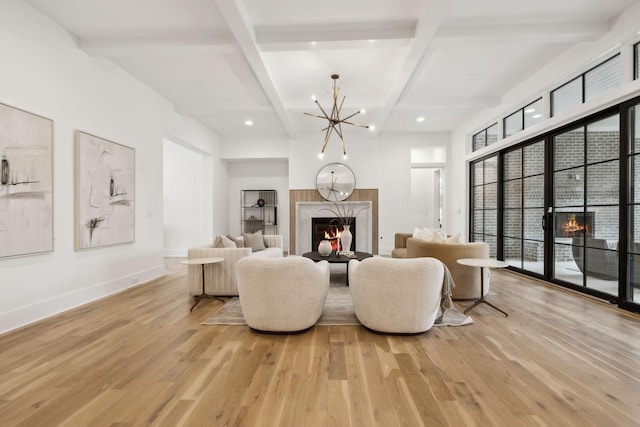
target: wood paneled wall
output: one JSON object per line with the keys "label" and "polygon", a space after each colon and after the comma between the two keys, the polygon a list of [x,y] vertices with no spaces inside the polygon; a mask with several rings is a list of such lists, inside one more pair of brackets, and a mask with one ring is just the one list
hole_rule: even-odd
{"label": "wood paneled wall", "polygon": [[[296,202],[321,202],[325,201],[314,188],[313,190],[289,190],[290,233],[289,254],[296,254],[295,242],[296,224]],[[378,254],[379,239],[378,224],[378,189],[355,189],[351,196],[346,201],[372,201],[372,248],[373,254]]]}

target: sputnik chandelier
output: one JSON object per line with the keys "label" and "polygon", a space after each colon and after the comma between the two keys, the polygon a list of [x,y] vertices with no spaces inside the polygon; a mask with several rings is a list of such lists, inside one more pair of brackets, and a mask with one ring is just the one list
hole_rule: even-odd
{"label": "sputnik chandelier", "polygon": [[328,120],[328,126],[321,130],[326,132],[320,155],[320,157],[324,157],[324,152],[331,135],[334,130],[340,139],[342,147],[343,155],[346,159],[346,148],[341,125],[346,124],[366,128],[370,126],[358,124],[348,121],[351,118],[362,112],[362,109],[342,119],[340,117],[340,113],[345,99],[344,95],[338,107],[338,102],[339,88],[336,84],[339,74],[332,74],[331,77],[333,80],[333,106],[331,111],[331,115],[327,115],[326,111],[321,106],[317,99],[313,99],[320,109],[323,115],[319,115],[308,113],[303,114],[323,119]]}

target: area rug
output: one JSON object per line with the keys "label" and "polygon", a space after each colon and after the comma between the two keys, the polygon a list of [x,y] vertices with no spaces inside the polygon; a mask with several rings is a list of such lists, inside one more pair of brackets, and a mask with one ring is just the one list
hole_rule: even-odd
{"label": "area rug", "polygon": [[[349,288],[344,286],[330,286],[322,314],[316,325],[360,325],[354,311]],[[246,325],[241,309],[240,302],[237,296],[230,300],[220,309],[202,323],[204,325]],[[467,316],[455,309],[447,309],[440,323],[437,323],[433,326],[460,326],[473,323],[472,317]]]}

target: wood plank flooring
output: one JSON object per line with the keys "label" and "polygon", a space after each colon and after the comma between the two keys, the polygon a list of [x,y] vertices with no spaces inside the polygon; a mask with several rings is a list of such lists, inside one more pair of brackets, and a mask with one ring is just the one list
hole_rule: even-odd
{"label": "wood plank flooring", "polygon": [[[223,304],[217,300],[204,300],[190,313],[191,299],[187,296],[185,268],[174,263],[166,277],[0,336],[0,426],[385,426],[640,426],[640,317],[602,302],[508,272],[492,271],[490,301],[509,312],[508,319],[484,304],[471,311],[475,324],[461,327],[435,327],[426,333],[412,336],[379,335],[357,326],[315,326],[306,333],[294,335],[257,334],[244,326],[203,326],[199,324]],[[461,309],[470,303],[456,303]]]}

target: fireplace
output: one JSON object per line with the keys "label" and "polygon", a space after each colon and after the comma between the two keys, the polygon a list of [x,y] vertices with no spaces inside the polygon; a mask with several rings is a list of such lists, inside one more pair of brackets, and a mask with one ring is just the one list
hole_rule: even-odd
{"label": "fireplace", "polygon": [[323,240],[329,240],[332,247],[332,251],[348,250],[355,251],[356,245],[356,218],[351,218],[351,223],[350,230],[353,236],[350,248],[339,248],[339,238],[343,228],[342,226],[335,217],[313,217],[311,220],[311,235],[312,249],[317,250],[319,243]]}
{"label": "fireplace", "polygon": [[594,233],[594,212],[556,212],[555,225],[555,237],[593,237]]}

